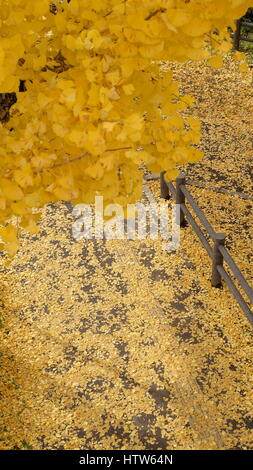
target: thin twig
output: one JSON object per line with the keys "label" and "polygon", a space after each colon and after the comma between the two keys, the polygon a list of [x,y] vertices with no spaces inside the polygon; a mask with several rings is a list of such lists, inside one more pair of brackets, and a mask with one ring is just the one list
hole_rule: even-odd
{"label": "thin twig", "polygon": [[207,33],[204,34],[207,36],[212,40],[216,42],[220,45],[222,45],[222,43],[211,36]]}
{"label": "thin twig", "polygon": [[113,151],[124,150],[128,150],[133,148],[131,147],[125,147],[121,148],[117,148],[111,149],[106,149],[106,152]]}
{"label": "thin twig", "polygon": [[145,19],[147,21],[151,19],[153,17],[159,13],[164,13],[166,10],[166,8],[160,8],[158,9],[157,9],[150,13]]}
{"label": "thin twig", "polygon": [[86,153],[78,157],[68,160],[68,161],[53,165],[53,166],[41,169],[36,171],[36,173],[42,172],[46,170],[53,169],[57,167],[63,166],[64,165],[81,159],[85,156],[91,155],[88,153]]}
{"label": "thin twig", "polygon": [[108,12],[104,15],[103,14],[103,18],[105,18],[110,15],[113,11],[114,10],[111,10]]}
{"label": "thin twig", "polygon": [[[88,151],[80,156],[54,165],[50,167],[45,168],[35,171],[35,173],[37,173],[52,169],[63,166],[65,165],[81,159],[86,156],[91,156],[91,155]],[[116,151],[125,150],[129,150],[133,148],[131,147],[124,147],[122,148],[106,149],[105,152]]]}

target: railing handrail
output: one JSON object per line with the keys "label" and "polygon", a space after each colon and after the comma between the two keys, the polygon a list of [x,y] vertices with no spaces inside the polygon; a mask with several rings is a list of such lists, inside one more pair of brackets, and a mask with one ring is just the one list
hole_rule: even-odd
{"label": "railing handrail", "polygon": [[[164,172],[160,173],[161,193],[161,197],[168,199],[171,192],[180,206],[180,219],[179,224],[183,227],[186,218],[191,225],[213,262],[212,275],[212,286],[219,287],[222,279],[226,282],[230,290],[239,304],[249,321],[253,326],[253,314],[229,275],[223,267],[224,260],[232,271],[234,276],[239,283],[243,290],[253,304],[253,290],[248,283],[224,245],[225,239],[225,234],[216,233],[195,200],[186,187],[187,182],[184,174],[179,175],[176,181],[176,189],[171,182],[166,182],[164,178]],[[195,214],[203,225],[211,238],[214,242],[214,247],[212,248],[205,236],[185,204],[185,199],[189,202]]]}
{"label": "railing handrail", "polygon": [[215,231],[213,229],[211,225],[198,205],[194,200],[194,199],[187,188],[186,189],[185,185],[181,185],[181,189],[183,193],[187,199],[193,209],[195,213],[201,221],[203,225],[212,239],[214,239],[215,235]]}
{"label": "railing handrail", "polygon": [[237,279],[241,286],[244,290],[251,302],[252,304],[253,302],[253,291],[246,280],[238,267],[227,250],[224,246],[220,246],[219,249],[225,261],[228,265]]}
{"label": "railing handrail", "polygon": [[250,323],[253,325],[253,316],[251,311],[246,303],[238,290],[227,272],[225,270],[223,266],[217,266],[217,270],[219,271],[221,276],[227,284],[230,290],[239,304],[241,308],[245,314]]}
{"label": "railing handrail", "polygon": [[241,25],[244,26],[248,26],[253,28],[253,23],[246,21],[242,20]]}
{"label": "railing handrail", "polygon": [[203,245],[206,249],[206,250],[209,255],[211,259],[212,257],[212,253],[213,251],[210,244],[209,243],[206,239],[203,233],[199,227],[198,226],[185,204],[181,204],[181,208],[186,216],[188,220],[194,229],[196,234],[197,234]]}
{"label": "railing handrail", "polygon": [[[253,38],[249,38],[245,36],[241,36],[240,34],[239,38],[240,42],[242,39],[242,41],[249,42],[253,42]],[[234,33],[231,33],[231,37],[234,38]]]}
{"label": "railing handrail", "polygon": [[230,35],[233,40],[233,44],[234,50],[240,51],[240,42],[241,40],[247,42],[253,42],[253,38],[249,38],[245,36],[241,35],[241,26],[245,26],[252,27],[253,29],[253,23],[248,22],[243,20],[243,18],[242,18],[235,20],[235,24],[236,26],[235,31],[230,33]]}
{"label": "railing handrail", "polygon": [[[194,229],[196,234],[197,234],[205,248],[210,257],[212,258],[212,249],[209,243],[206,239],[203,233],[199,227],[198,226],[185,204],[181,204],[181,208],[190,223]],[[177,194],[176,193],[176,189],[171,182],[167,182],[167,184],[169,188],[173,195]],[[199,212],[200,210],[202,216],[205,218],[205,217],[200,208],[199,207]],[[185,186],[181,185],[180,186],[181,189],[185,188]],[[208,223],[207,219],[206,220]]]}

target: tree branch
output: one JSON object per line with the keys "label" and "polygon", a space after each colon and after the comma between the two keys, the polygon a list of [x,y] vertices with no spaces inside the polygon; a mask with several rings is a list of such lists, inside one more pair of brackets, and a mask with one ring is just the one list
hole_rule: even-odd
{"label": "tree branch", "polygon": [[[74,158],[61,163],[56,164],[50,167],[45,168],[35,171],[35,173],[39,173],[48,170],[63,166],[65,165],[79,160],[86,156],[91,156],[91,154],[87,152],[81,155],[82,156],[76,157]],[[105,152],[115,151],[124,150],[129,150],[133,148],[131,147],[124,147],[122,148],[106,149]]]}
{"label": "tree branch", "polygon": [[222,43],[211,36],[209,35],[211,34],[205,33],[206,36],[210,38],[210,39],[214,41],[220,45],[222,44]]}
{"label": "tree branch", "polygon": [[156,10],[155,10],[148,15],[145,19],[147,21],[151,19],[153,17],[159,13],[164,13],[166,10],[166,8],[160,8]]}

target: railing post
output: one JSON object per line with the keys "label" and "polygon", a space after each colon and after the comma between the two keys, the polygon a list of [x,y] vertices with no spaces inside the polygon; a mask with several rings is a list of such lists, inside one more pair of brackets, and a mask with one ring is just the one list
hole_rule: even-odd
{"label": "railing post", "polygon": [[219,265],[223,266],[223,257],[219,250],[219,246],[224,245],[225,241],[225,234],[221,233],[216,233],[214,238],[213,259],[212,272],[211,285],[214,287],[220,287],[222,279],[220,274],[217,269],[218,264]]}
{"label": "railing post", "polygon": [[240,41],[241,23],[241,19],[236,19],[235,22],[236,27],[233,38],[233,48],[235,51],[239,51],[240,49]]}
{"label": "railing post", "polygon": [[165,171],[164,171],[160,173],[160,197],[164,199],[169,199],[170,197],[169,189],[167,184],[166,183],[164,176],[164,174],[167,172]]}
{"label": "railing post", "polygon": [[[181,190],[180,185],[185,184],[185,176],[182,172],[176,179],[176,204],[184,204],[185,202],[185,197],[182,191]],[[180,222],[179,220],[180,227],[185,226],[186,224],[186,220],[183,212],[181,208],[180,209]]]}

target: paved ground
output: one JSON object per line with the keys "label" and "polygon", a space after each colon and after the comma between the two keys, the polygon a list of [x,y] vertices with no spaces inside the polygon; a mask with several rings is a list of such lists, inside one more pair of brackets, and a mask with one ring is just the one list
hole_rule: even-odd
{"label": "paved ground", "polygon": [[[160,240],[74,241],[71,232],[72,218],[70,204],[62,204],[46,206],[41,221],[41,231],[36,237],[23,234],[21,249],[8,268],[1,267],[1,387],[1,401],[0,430],[1,448],[70,449],[251,449],[253,441],[252,387],[253,367],[253,330],[225,285],[221,290],[210,287],[210,260],[189,226],[182,230],[180,248],[176,251],[164,251]],[[192,186],[191,190],[216,230],[228,233],[229,248],[246,277],[251,282],[250,261],[251,257],[250,232],[252,225],[250,214],[252,203],[242,198]],[[237,176],[240,146],[231,161],[210,159],[207,151],[203,164],[210,178],[207,182],[219,188],[219,184],[208,170],[216,165],[217,171]],[[245,159],[250,152],[247,135],[241,140]],[[158,199],[159,182],[149,182],[149,187]],[[244,177],[241,190],[250,195],[249,180]],[[196,168],[195,180],[201,172],[199,163]],[[226,187],[231,188],[227,177]]]}
{"label": "paved ground", "polygon": [[2,426],[3,447],[31,445],[35,448],[98,449],[102,448],[147,449],[184,449],[249,448],[252,444],[252,330],[226,288],[218,291],[210,288],[210,262],[188,228],[183,230],[179,252],[162,251],[160,241],[75,241],[71,235],[71,211],[63,205],[48,207],[42,222],[43,227],[38,237],[24,238],[21,256],[17,257],[3,279],[3,297],[5,308],[2,349]]}

